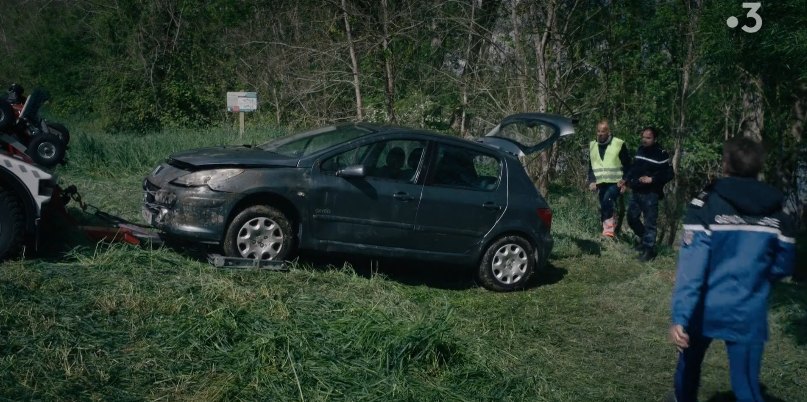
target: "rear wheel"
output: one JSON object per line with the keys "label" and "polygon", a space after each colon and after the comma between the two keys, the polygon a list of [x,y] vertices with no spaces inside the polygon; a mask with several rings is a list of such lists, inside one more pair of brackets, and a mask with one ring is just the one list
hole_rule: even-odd
{"label": "rear wheel", "polygon": [[525,287],[535,269],[534,249],[530,242],[520,236],[505,236],[491,243],[485,251],[479,265],[478,272],[478,278],[483,286],[489,290],[505,292],[521,289]]}
{"label": "rear wheel", "polygon": [[44,133],[35,136],[30,142],[27,147],[26,154],[28,154],[36,164],[47,168],[51,168],[63,161],[66,151],[64,142],[57,136],[53,134],[45,134]]}
{"label": "rear wheel", "polygon": [[14,255],[18,251],[23,240],[23,236],[24,218],[21,206],[16,198],[10,191],[0,188],[0,260],[3,260]]}
{"label": "rear wheel", "polygon": [[232,221],[226,231],[224,242],[224,251],[227,256],[238,257],[260,260],[286,260],[292,255],[294,246],[292,227],[289,219],[280,210],[264,205],[258,205],[247,208],[239,213]]}

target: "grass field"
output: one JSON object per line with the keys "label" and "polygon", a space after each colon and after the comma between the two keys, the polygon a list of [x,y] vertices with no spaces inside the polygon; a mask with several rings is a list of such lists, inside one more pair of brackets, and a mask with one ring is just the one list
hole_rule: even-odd
{"label": "grass field", "polygon": [[[183,251],[87,243],[69,232],[50,234],[45,256],[28,256],[0,264],[0,400],[202,400],[557,401],[657,401],[670,389],[676,351],[666,340],[670,295],[674,276],[675,250],[665,249],[653,263],[638,263],[625,235],[617,242],[598,240],[594,196],[569,189],[553,188],[550,199],[555,215],[553,226],[556,243],[550,266],[527,291],[505,294],[488,292],[475,284],[468,269],[385,260],[374,270],[366,259],[311,255],[290,265],[289,272],[219,270]],[[236,142],[234,131],[186,131],[138,136],[102,136],[75,128],[69,166],[57,169],[62,184],[76,184],[90,204],[134,220],[138,219],[143,176],[171,151],[204,145]],[[769,400],[807,401],[807,286],[788,281],[777,286],[771,302],[771,340],[767,345],[762,378]],[[725,350],[716,343],[705,360],[701,400],[726,401],[730,393]],[[258,142],[273,132],[251,132],[245,142]]]}

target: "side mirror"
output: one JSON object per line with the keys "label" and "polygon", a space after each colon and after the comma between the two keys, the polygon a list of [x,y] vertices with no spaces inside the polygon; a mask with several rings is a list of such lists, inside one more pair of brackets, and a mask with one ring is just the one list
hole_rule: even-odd
{"label": "side mirror", "polygon": [[350,178],[362,178],[366,176],[365,169],[364,165],[354,165],[338,170],[335,175],[339,177]]}

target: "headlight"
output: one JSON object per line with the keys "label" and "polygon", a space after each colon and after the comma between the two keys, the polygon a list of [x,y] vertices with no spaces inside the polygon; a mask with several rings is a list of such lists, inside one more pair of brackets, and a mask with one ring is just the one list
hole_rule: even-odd
{"label": "headlight", "polygon": [[241,169],[217,169],[215,170],[205,170],[192,173],[182,176],[172,181],[173,184],[189,187],[203,186],[217,182],[227,180],[240,174],[245,170]]}
{"label": "headlight", "polygon": [[164,164],[160,164],[151,172],[151,176],[155,176],[161,171],[162,171],[165,166]]}

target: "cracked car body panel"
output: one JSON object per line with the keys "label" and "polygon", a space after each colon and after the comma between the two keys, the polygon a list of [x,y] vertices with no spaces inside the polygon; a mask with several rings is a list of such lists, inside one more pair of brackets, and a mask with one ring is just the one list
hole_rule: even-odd
{"label": "cracked car body panel", "polygon": [[255,195],[273,195],[293,199],[300,190],[304,188],[301,169],[295,168],[248,169],[233,179],[204,186],[189,187],[172,184],[174,180],[191,172],[168,165],[145,180],[144,216],[155,227],[173,236],[197,239],[202,242],[211,243],[220,243],[226,224],[237,211],[235,207],[243,200]]}

